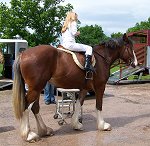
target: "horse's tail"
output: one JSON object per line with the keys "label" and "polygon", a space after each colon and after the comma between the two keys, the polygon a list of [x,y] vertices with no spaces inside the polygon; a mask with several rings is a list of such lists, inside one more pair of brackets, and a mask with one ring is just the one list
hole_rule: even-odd
{"label": "horse's tail", "polygon": [[13,89],[13,103],[14,111],[16,119],[21,119],[24,111],[25,109],[25,84],[21,74],[20,67],[20,57],[19,57],[15,60],[14,65],[14,74]]}

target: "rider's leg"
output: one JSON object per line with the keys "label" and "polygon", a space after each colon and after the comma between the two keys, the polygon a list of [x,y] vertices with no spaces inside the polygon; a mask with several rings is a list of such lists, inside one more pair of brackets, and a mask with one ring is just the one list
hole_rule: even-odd
{"label": "rider's leg", "polygon": [[74,44],[70,43],[68,44],[66,44],[67,49],[71,50],[72,51],[81,52],[85,52],[86,57],[85,62],[85,66],[84,67],[86,71],[94,71],[92,65],[91,64],[92,52],[93,50],[91,46],[86,45],[78,43],[72,43]]}
{"label": "rider's leg", "polygon": [[86,71],[93,71],[93,68],[91,64],[93,64],[91,62],[92,56],[90,55],[86,55],[84,68],[85,68]]}
{"label": "rider's leg", "polygon": [[86,71],[93,71],[92,63],[91,58],[92,60],[92,47],[91,46],[87,46],[86,53],[85,52],[86,56],[85,61],[85,66],[84,67]]}

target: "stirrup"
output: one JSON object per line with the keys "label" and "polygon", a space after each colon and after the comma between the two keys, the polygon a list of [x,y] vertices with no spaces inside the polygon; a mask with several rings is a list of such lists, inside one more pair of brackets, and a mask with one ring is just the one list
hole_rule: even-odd
{"label": "stirrup", "polygon": [[85,79],[92,80],[93,80],[93,71],[89,70],[90,71],[86,71],[86,74]]}
{"label": "stirrup", "polygon": [[86,68],[83,69],[87,72],[95,72],[95,68],[91,65],[90,67],[86,69]]}

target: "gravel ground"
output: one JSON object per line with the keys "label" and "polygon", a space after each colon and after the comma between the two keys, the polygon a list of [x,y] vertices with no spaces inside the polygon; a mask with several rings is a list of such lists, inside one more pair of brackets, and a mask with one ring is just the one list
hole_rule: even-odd
{"label": "gravel ground", "polygon": [[[96,126],[95,101],[95,97],[87,97],[84,104],[83,109],[83,119],[84,131],[75,131],[71,128],[70,123],[70,118],[66,119],[67,123],[60,127],[57,122],[61,119],[53,119],[55,111],[55,105],[45,105],[43,101],[43,95],[41,95],[40,106],[41,104],[41,114],[47,126],[53,128],[55,135],[51,137],[46,137],[35,143],[29,143],[22,140],[20,136],[18,123],[15,119],[13,114],[12,103],[12,90],[6,90],[0,91],[0,146],[150,146],[150,88],[150,84],[134,84],[130,85],[118,85],[120,86],[112,85],[107,85],[104,98],[103,107],[104,117],[105,121],[112,125],[112,131],[106,132],[97,131]],[[35,120],[31,112],[30,117],[31,128],[36,132]]]}

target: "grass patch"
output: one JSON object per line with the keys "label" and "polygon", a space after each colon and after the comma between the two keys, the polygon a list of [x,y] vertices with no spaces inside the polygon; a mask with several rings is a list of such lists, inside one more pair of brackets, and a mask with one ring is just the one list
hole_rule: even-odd
{"label": "grass patch", "polygon": [[3,64],[0,64],[0,78],[3,74]]}
{"label": "grass patch", "polygon": [[119,70],[120,70],[120,66],[116,66],[110,69],[110,74],[111,74]]}
{"label": "grass patch", "polygon": [[[132,75],[128,77],[128,80],[138,80],[138,75]],[[141,80],[150,80],[150,75],[145,75],[141,77]]]}
{"label": "grass patch", "polygon": [[[119,70],[120,70],[120,65],[119,65],[117,66],[116,66],[110,69],[110,77],[111,75],[111,74]],[[136,80],[140,77],[137,75],[132,75],[128,77],[128,80]],[[141,80],[150,80],[150,75],[143,75],[141,78]],[[122,65],[122,67],[123,67],[123,66]]]}

